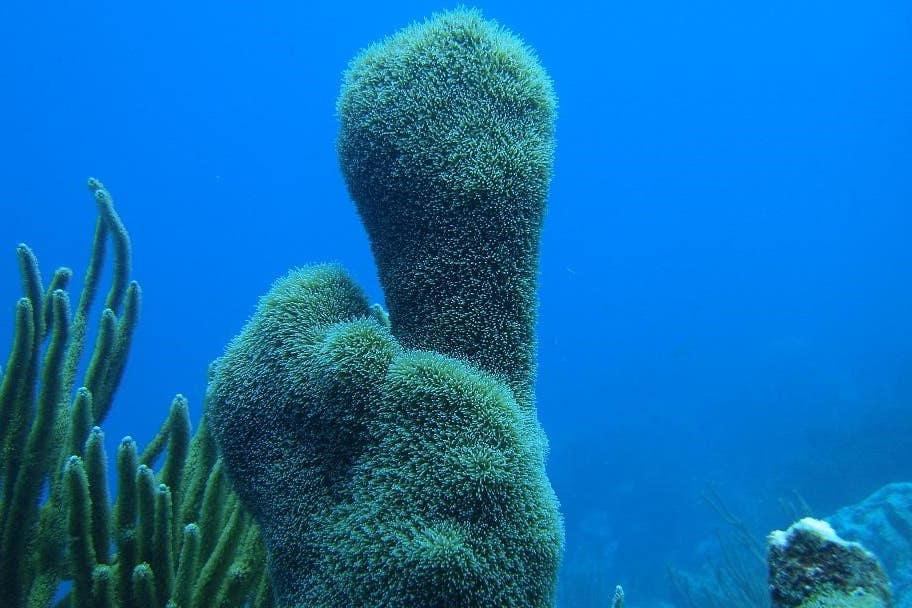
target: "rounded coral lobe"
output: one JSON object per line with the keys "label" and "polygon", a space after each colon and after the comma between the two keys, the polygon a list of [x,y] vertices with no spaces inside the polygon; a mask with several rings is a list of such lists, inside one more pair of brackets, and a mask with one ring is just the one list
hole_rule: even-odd
{"label": "rounded coral lobe", "polygon": [[[338,146],[342,167],[353,195],[362,211],[395,212],[390,206],[400,202],[403,190],[412,195],[431,189],[449,195],[448,202],[455,205],[477,202],[493,203],[505,199],[531,199],[542,205],[551,172],[556,101],[550,80],[530,48],[494,22],[483,19],[478,11],[458,10],[439,15],[425,23],[415,24],[372,46],[355,58],[346,72],[338,105],[341,127]],[[379,209],[368,208],[381,201],[390,203]]]}
{"label": "rounded coral lobe", "polygon": [[531,50],[513,35],[476,11],[459,9],[413,25],[360,53],[347,70],[338,103],[340,126],[338,151],[343,174],[369,235],[387,301],[393,334],[408,348],[428,349],[468,361],[508,381],[521,403],[530,403],[534,368],[535,295],[540,234],[553,161],[556,102],[551,81]]}

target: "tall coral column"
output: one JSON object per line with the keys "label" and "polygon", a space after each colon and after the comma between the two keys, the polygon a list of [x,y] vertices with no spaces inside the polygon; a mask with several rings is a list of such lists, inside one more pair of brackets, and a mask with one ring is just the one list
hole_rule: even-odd
{"label": "tall coral column", "polygon": [[556,101],[550,80],[530,50],[506,31],[471,11],[456,11],[410,27],[360,53],[347,71],[338,104],[341,126],[338,148],[342,171],[370,238],[395,335],[406,347],[428,349],[465,359],[507,380],[520,403],[531,406],[535,363],[536,291],[540,235],[552,165]]}

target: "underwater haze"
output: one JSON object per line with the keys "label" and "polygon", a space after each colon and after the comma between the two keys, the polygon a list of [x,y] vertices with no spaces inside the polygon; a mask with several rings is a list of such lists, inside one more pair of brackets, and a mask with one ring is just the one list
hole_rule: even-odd
{"label": "underwater haze", "polygon": [[[616,583],[624,585],[629,606],[686,605],[668,570],[695,572],[725,554],[717,541],[732,529],[712,504],[720,498],[757,538],[790,522],[782,500],[822,517],[860,501],[887,483],[912,480],[912,2],[904,1],[643,2],[478,2],[473,5],[527,42],[551,76],[558,99],[557,148],[543,235],[539,290],[537,408],[550,444],[548,471],[565,519],[566,543],[559,598],[562,608],[608,606]],[[80,286],[97,212],[84,180],[95,175],[111,192],[133,242],[133,274],[143,288],[142,315],[116,404],[104,426],[110,455],[123,435],[149,442],[178,392],[188,396],[194,425],[199,422],[209,365],[252,314],[259,297],[291,267],[330,260],[344,265],[373,301],[383,302],[368,241],[338,168],[336,103],[343,71],[357,51],[407,24],[456,5],[436,2],[65,2],[4,1],[0,7],[0,125],[0,278],[0,354],[10,349],[14,306],[21,294],[15,253],[18,242],[30,244],[47,279],[58,265],[73,267]]]}

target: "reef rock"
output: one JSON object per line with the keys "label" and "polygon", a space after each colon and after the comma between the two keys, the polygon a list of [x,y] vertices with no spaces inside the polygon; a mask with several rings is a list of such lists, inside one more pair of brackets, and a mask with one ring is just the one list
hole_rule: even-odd
{"label": "reef rock", "polygon": [[878,556],[893,585],[894,604],[896,608],[912,608],[912,483],[893,483],[885,486],[860,503],[845,507],[826,519],[837,533],[843,538],[860,543]]}
{"label": "reef rock", "polygon": [[770,534],[768,563],[770,589],[773,608],[890,608],[892,604],[889,581],[877,558],[859,543],[842,540],[827,522],[805,517],[784,531],[777,530]]}

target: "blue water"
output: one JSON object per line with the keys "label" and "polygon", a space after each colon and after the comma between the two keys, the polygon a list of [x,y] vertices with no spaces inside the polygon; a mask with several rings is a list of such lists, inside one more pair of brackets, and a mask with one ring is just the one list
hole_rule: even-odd
{"label": "blue water", "polygon": [[[700,495],[711,481],[758,534],[785,523],[777,499],[797,490],[820,516],[863,498],[886,482],[912,479],[912,8],[908,0],[734,3],[699,0],[591,3],[479,2],[477,6],[525,39],[553,77],[560,104],[556,165],[543,241],[540,292],[538,406],[551,446],[549,471],[566,516],[568,562],[587,562],[611,584],[624,583],[631,606],[666,598],[665,563],[695,564],[719,520]],[[134,275],[143,286],[143,313],[127,373],[106,428],[111,452],[122,434],[148,441],[178,391],[189,397],[195,422],[199,417],[208,364],[239,329],[271,282],[292,266],[333,259],[346,265],[374,300],[382,300],[367,242],[336,165],[334,105],[343,68],[358,49],[450,3],[198,2],[6,2],[0,6],[0,207],[0,353],[9,347],[13,306],[19,294],[14,248],[23,239],[37,252],[46,279],[59,264],[84,270],[95,215],[84,179],[96,175],[110,188],[134,242]]]}

